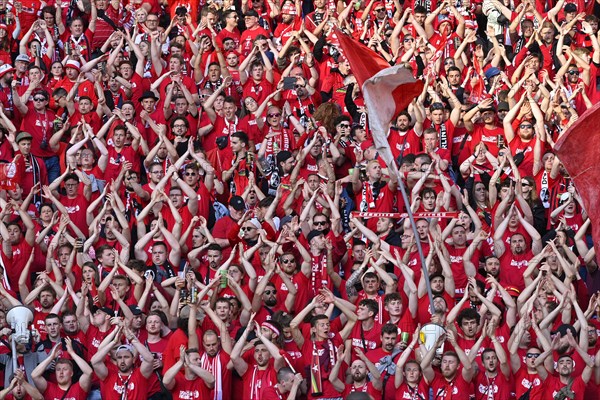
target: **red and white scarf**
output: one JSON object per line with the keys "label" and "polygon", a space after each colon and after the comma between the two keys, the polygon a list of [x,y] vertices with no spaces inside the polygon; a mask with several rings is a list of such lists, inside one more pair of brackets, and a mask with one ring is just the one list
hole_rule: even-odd
{"label": "red and white scarf", "polygon": [[214,393],[213,400],[222,400],[223,395],[222,374],[222,367],[221,363],[220,350],[214,357],[210,357],[206,352],[202,355],[201,360],[201,367],[211,373],[215,378]]}

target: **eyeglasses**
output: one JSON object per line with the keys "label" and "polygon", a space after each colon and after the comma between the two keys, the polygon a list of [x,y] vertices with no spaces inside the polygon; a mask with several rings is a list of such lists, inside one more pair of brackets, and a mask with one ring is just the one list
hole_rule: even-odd
{"label": "eyeglasses", "polygon": [[347,129],[351,127],[350,126],[349,124],[341,124],[340,123],[339,128],[343,129]]}
{"label": "eyeglasses", "polygon": [[268,116],[268,118],[280,117],[281,115],[281,113],[274,113],[266,115]]}
{"label": "eyeglasses", "polygon": [[538,353],[527,353],[526,356],[528,358],[536,358],[540,356],[540,354]]}
{"label": "eyeglasses", "polygon": [[529,124],[521,124],[520,127],[522,129],[531,129],[533,126]]}
{"label": "eyeglasses", "polygon": [[263,293],[267,295],[276,294],[277,292],[277,290],[267,290]]}
{"label": "eyeglasses", "polygon": [[246,231],[244,232],[249,231],[250,231],[257,228],[253,227],[243,227],[239,230]]}
{"label": "eyeglasses", "polygon": [[314,221],[314,225],[317,226],[325,226],[327,223],[327,221]]}
{"label": "eyeglasses", "polygon": [[188,172],[183,175],[187,176],[196,176],[197,174],[192,172]]}
{"label": "eyeglasses", "polygon": [[292,259],[283,259],[282,258],[281,263],[286,264],[292,263],[296,260]]}
{"label": "eyeglasses", "polygon": [[578,75],[580,74],[578,70],[572,70],[567,72],[569,73],[567,74],[574,75]]}
{"label": "eyeglasses", "polygon": [[42,102],[46,100],[44,97],[36,97],[32,99],[37,102]]}

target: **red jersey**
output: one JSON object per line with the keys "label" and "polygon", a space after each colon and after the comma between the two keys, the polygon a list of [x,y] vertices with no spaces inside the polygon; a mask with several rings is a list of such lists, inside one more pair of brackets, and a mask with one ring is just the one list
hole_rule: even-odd
{"label": "red jersey", "polygon": [[474,393],[472,382],[466,382],[462,376],[460,368],[456,373],[456,376],[450,381],[443,377],[439,372],[435,371],[435,377],[431,383],[431,387],[433,391],[434,398],[438,400],[469,400]]}
{"label": "red jersey", "polygon": [[[543,400],[554,400],[556,396],[560,389],[567,386],[567,384],[563,384],[560,380],[559,376],[549,375],[544,382],[544,389]],[[586,386],[580,375],[573,378],[573,383],[571,387],[571,391],[575,393],[574,400],[584,400],[585,385]]]}
{"label": "red jersey", "polygon": [[47,387],[43,394],[45,400],[83,400],[87,399],[87,392],[83,390],[78,382],[70,386],[67,391],[62,389],[55,383],[47,382]]}
{"label": "red jersey", "polygon": [[175,377],[175,385],[171,391],[174,400],[206,399],[211,398],[209,389],[201,378],[197,377],[191,380],[187,379],[184,374],[179,373]]}
{"label": "red jersey", "polygon": [[514,383],[512,379],[507,379],[501,371],[497,371],[497,375],[494,377],[489,377],[485,372],[485,370],[481,370],[474,378],[475,394],[476,398],[484,398],[490,400],[503,400],[512,398],[513,389]]}
{"label": "red jersey", "polygon": [[[416,387],[411,387],[404,381],[398,389],[396,389],[395,400],[402,400],[423,399],[427,399],[429,395],[429,387],[423,378],[421,379]],[[399,370],[397,373],[401,373]]]}
{"label": "red jersey", "polygon": [[114,373],[109,373],[101,382],[100,388],[102,399],[107,400],[120,400],[125,398],[129,400],[147,400],[148,396],[148,379],[143,376],[139,368],[135,368],[130,375],[123,375],[117,371]]}

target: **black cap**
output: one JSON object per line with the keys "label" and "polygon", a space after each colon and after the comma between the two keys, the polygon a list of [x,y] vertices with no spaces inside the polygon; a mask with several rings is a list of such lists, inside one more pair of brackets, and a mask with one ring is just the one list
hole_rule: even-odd
{"label": "black cap", "polygon": [[101,307],[95,306],[92,308],[92,312],[95,313],[98,311],[101,311],[107,314],[107,315],[114,316],[114,310],[110,309],[112,308],[105,307]]}
{"label": "black cap", "polygon": [[238,211],[241,211],[245,210],[245,203],[242,197],[238,196],[232,196],[230,200],[229,205],[234,209]]}
{"label": "black cap", "polygon": [[254,17],[259,18],[259,16],[258,12],[253,9],[249,9],[244,15],[246,17]]}
{"label": "black cap", "polygon": [[129,305],[129,308],[133,314],[134,315],[139,315],[143,314],[143,312],[139,306],[135,305]]}
{"label": "black cap", "polygon": [[139,97],[138,101],[141,102],[145,99],[150,98],[156,100],[154,101],[158,101],[159,99],[154,93],[153,91],[144,91],[144,92],[140,98]]}
{"label": "black cap", "polygon": [[310,245],[311,240],[316,237],[324,234],[322,233],[324,232],[317,230],[311,230],[307,236],[307,241]]}
{"label": "black cap", "polygon": [[509,111],[510,107],[508,103],[506,102],[500,102],[497,107],[498,111]]}

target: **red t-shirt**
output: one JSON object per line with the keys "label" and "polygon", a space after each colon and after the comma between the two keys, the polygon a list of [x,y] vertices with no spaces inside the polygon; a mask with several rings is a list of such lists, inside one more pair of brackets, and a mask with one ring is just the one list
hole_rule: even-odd
{"label": "red t-shirt", "polygon": [[43,394],[45,400],[85,400],[87,397],[87,392],[83,390],[78,382],[69,387],[68,391],[63,390],[55,383],[47,382],[47,388]]}
{"label": "red t-shirt", "polygon": [[431,387],[433,390],[434,397],[438,400],[469,400],[474,393],[473,383],[469,382],[466,382],[462,376],[460,368],[456,373],[455,379],[448,381],[436,370],[434,379],[431,383]]}
{"label": "red t-shirt", "polygon": [[203,399],[207,399],[211,398],[210,391],[203,380],[198,377],[192,380],[188,380],[185,375],[180,373],[175,376],[175,385],[171,391],[174,400]]}
{"label": "red t-shirt", "polygon": [[[146,400],[148,397],[148,391],[149,387],[148,383],[148,379],[143,376],[139,368],[135,368],[129,376],[123,376],[120,372],[110,373],[101,382],[100,388],[102,399],[107,400],[120,400],[124,398],[131,400]],[[122,395],[125,389],[127,394],[123,397]]]}
{"label": "red t-shirt", "polygon": [[[568,385],[562,383],[559,376],[549,375],[544,382],[544,391],[543,400],[554,400],[557,393],[559,392],[561,388]],[[586,385],[580,376],[575,376],[571,387],[571,391],[575,392],[574,400],[583,400],[584,398],[585,387]]]}

